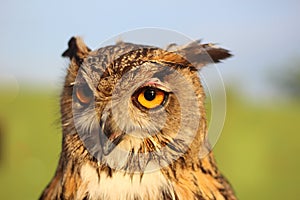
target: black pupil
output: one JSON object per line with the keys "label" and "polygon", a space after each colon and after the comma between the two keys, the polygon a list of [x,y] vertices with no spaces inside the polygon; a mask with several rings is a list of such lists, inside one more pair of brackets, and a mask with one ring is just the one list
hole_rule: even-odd
{"label": "black pupil", "polygon": [[156,95],[156,93],[154,89],[148,88],[150,89],[146,89],[144,92],[144,96],[146,100],[151,101],[155,99]]}

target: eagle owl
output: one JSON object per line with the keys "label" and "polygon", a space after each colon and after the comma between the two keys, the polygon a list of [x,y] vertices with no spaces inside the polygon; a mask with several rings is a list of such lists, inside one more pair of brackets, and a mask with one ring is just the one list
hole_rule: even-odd
{"label": "eagle owl", "polygon": [[[40,199],[72,199],[119,200],[147,200],[170,199],[174,200],[193,199],[236,199],[231,186],[217,168],[207,140],[207,124],[204,104],[205,96],[198,72],[204,65],[224,59],[231,56],[228,50],[216,46],[212,44],[201,44],[198,40],[183,46],[170,45],[165,49],[152,46],[121,42],[92,51],[85,45],[80,37],[72,37],[68,44],[69,48],[61,55],[69,58],[70,62],[64,84],[60,102],[61,114],[61,122],[63,134],[62,149],[58,166],[55,175],[43,192]],[[205,156],[201,157],[199,152],[208,152]]]}

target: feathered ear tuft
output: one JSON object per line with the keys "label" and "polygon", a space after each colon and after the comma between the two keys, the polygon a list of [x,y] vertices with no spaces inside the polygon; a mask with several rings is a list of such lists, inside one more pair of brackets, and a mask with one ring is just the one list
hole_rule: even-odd
{"label": "feathered ear tuft", "polygon": [[[172,45],[171,48],[176,50],[172,51],[182,56],[188,61],[195,67],[198,69],[200,69],[204,66],[211,63],[217,63],[224,59],[231,57],[233,55],[227,50],[219,47],[214,44],[210,43],[206,44],[202,44],[201,45],[200,40],[198,40],[183,46],[176,46]],[[169,47],[167,50],[169,51]]]}
{"label": "feathered ear tuft", "polygon": [[82,39],[83,38],[77,37],[73,37],[69,40],[68,44],[68,48],[67,50],[63,52],[62,56],[65,57],[69,57],[71,61],[72,60],[74,59],[76,62],[76,63],[80,64],[83,60],[88,54],[91,50],[90,48],[86,46],[86,45]]}

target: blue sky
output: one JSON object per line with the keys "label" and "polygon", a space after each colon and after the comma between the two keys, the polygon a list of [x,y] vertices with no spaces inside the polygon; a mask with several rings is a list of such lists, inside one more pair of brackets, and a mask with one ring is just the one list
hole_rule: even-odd
{"label": "blue sky", "polygon": [[67,61],[59,56],[66,49],[69,38],[74,35],[80,35],[92,49],[97,48],[104,41],[122,32],[144,27],[155,27],[178,31],[194,39],[202,39],[206,42],[215,42],[231,50],[235,56],[218,66],[224,78],[226,84],[239,83],[237,87],[253,96],[267,93],[270,89],[266,80],[270,72],[282,70],[281,66],[295,58],[300,57],[300,2],[295,0],[267,1],[254,0],[250,1],[224,1],[220,2],[214,1],[158,1],[154,0],[145,2],[141,1],[60,1],[56,0],[48,1],[29,0],[25,1],[18,0],[1,1],[0,12],[1,35],[0,40],[0,67],[2,75],[14,76],[18,83],[28,82],[58,86],[62,81]]}

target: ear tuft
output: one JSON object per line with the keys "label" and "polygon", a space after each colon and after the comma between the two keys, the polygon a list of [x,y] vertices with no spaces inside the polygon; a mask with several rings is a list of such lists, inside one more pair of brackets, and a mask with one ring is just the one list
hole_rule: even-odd
{"label": "ear tuft", "polygon": [[214,62],[220,62],[220,61],[230,57],[233,55],[229,52],[229,50],[221,48],[215,45],[216,44],[208,43],[210,44],[206,44],[202,45],[203,47],[209,55]]}
{"label": "ear tuft", "polygon": [[182,56],[195,66],[198,70],[199,69],[204,66],[211,63],[217,63],[224,59],[231,57],[233,55],[227,50],[219,47],[214,44],[210,43],[206,44],[202,44],[201,45],[200,40],[198,40],[184,46],[180,46],[176,48],[173,52],[177,53]]}
{"label": "ear tuft", "polygon": [[81,63],[84,57],[85,58],[91,50],[90,48],[86,46],[86,45],[82,39],[83,38],[77,37],[73,37],[69,40],[68,44],[68,48],[67,50],[63,52],[62,56],[70,58],[70,60],[74,59],[78,62]]}

